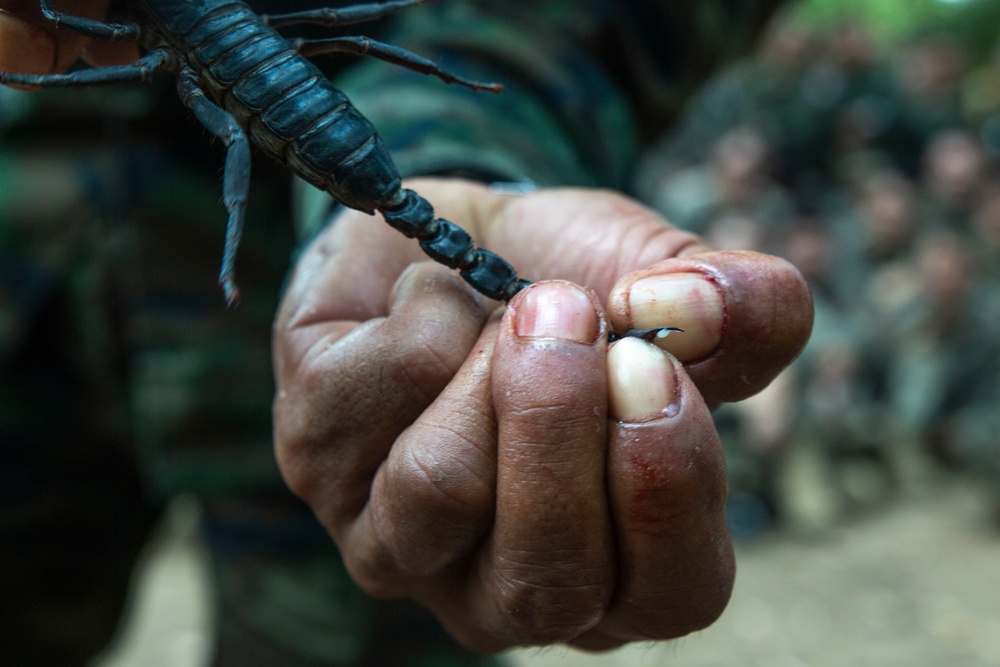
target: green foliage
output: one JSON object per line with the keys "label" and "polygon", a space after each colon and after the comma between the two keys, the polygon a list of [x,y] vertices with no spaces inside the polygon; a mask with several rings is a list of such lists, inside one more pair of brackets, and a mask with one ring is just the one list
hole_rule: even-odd
{"label": "green foliage", "polygon": [[972,62],[981,62],[990,56],[1000,36],[1000,0],[799,0],[796,14],[806,26],[819,29],[847,19],[859,20],[867,26],[880,42],[889,45],[896,44],[915,34],[929,30],[944,30],[954,35],[966,49]]}

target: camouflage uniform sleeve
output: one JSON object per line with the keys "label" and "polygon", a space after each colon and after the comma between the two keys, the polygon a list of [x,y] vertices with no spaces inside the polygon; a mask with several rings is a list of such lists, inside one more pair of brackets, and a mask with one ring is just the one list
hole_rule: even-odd
{"label": "camouflage uniform sleeve", "polygon": [[621,185],[636,148],[629,109],[612,80],[583,42],[590,30],[576,24],[580,17],[593,17],[589,1],[524,3],[517,0],[502,2],[452,0],[406,12],[386,40],[426,57],[464,77],[503,84],[504,90],[499,95],[451,85],[383,63],[363,62],[341,82],[361,111],[371,119],[393,153],[403,175],[464,171],[514,180],[529,179],[540,184]]}
{"label": "camouflage uniform sleeve", "polygon": [[[503,84],[503,93],[478,92],[370,59],[348,70],[337,82],[376,127],[404,176],[438,174],[459,175],[485,180],[528,181],[544,186],[567,185],[628,189],[640,144],[674,121],[683,101],[722,62],[742,53],[783,0],[706,0],[696,3],[666,3],[656,0],[450,0],[402,11],[382,39],[434,61],[465,78]],[[300,230],[307,239],[315,233],[318,223]]]}
{"label": "camouflage uniform sleeve", "polygon": [[[629,107],[611,79],[581,42],[581,31],[574,21],[588,15],[589,0],[574,3],[544,2],[450,0],[405,11],[381,39],[431,60],[465,78],[504,85],[501,93],[477,91],[371,59],[361,61],[336,81],[358,108],[372,121],[404,176],[442,174],[463,176],[486,181],[528,181],[541,185],[622,186],[637,149]],[[303,207],[309,221],[323,208],[316,193],[305,196]],[[299,230],[306,239],[316,232],[317,223]]]}

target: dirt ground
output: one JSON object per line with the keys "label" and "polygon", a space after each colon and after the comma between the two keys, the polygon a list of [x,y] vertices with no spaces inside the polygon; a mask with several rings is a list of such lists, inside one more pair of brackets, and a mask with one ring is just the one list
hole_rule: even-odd
{"label": "dirt ground", "polygon": [[[507,655],[515,667],[677,665],[687,667],[839,667],[859,665],[882,667],[1000,667],[1000,532],[989,524],[982,495],[972,483],[949,477],[854,520],[808,538],[775,532],[738,546],[739,571],[733,599],[720,621],[704,632],[673,642],[639,645],[596,657],[560,648],[520,650]],[[202,667],[210,650],[211,622],[203,551],[193,536],[194,509],[182,502],[173,512],[139,576],[132,616],[115,648],[91,667]]]}
{"label": "dirt ground", "polygon": [[955,479],[938,483],[920,495],[890,505],[879,512],[838,527],[822,537],[808,539],[778,534],[739,546],[737,580],[733,598],[722,618],[707,630],[679,641],[632,647],[600,658],[559,649],[519,651],[514,656],[522,667],[576,666],[673,665],[688,667],[840,667],[859,665],[881,667],[981,667],[1000,665],[1000,533],[989,526],[982,497],[975,487]]}

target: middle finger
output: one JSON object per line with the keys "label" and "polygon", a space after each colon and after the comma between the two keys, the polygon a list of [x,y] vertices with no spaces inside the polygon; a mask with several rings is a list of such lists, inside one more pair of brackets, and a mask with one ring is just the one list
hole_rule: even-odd
{"label": "middle finger", "polygon": [[497,344],[493,376],[493,395],[498,421],[498,461],[496,518],[478,573],[484,595],[486,623],[493,619],[499,632],[513,633],[515,643],[548,643],[570,639],[600,621],[611,594],[614,577],[614,552],[606,493],[607,388],[605,326],[594,295],[571,283],[555,282],[532,285],[510,303]]}

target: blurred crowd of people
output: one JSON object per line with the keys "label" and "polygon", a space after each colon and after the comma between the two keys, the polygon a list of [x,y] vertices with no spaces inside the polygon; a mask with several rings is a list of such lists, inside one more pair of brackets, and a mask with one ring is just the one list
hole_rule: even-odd
{"label": "blurred crowd of people", "polygon": [[948,34],[925,31],[898,48],[883,51],[862,25],[846,21],[817,32],[786,16],[771,26],[755,54],[718,75],[699,95],[676,130],[662,140],[639,174],[638,192],[677,225],[698,232],[719,248],[760,250],[785,257],[801,270],[811,284],[816,310],[814,337],[798,362],[761,396],[717,412],[730,463],[732,528],[737,535],[751,536],[778,522],[818,531],[926,480],[929,472],[960,471],[983,480],[995,500],[993,513],[1000,527],[1000,220],[1000,56],[984,66],[970,66],[960,44]]}

